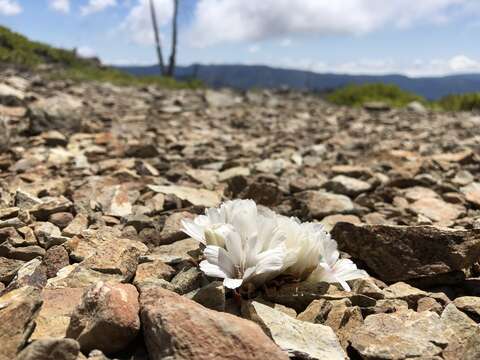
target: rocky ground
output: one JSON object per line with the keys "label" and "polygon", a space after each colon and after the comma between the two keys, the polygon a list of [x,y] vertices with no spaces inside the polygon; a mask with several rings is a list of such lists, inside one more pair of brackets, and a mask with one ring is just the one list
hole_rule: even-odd
{"label": "rocky ground", "polygon": [[[169,91],[156,88],[122,88],[104,84],[79,84],[41,79],[38,75],[4,71],[0,75],[0,345],[0,359],[22,359],[289,359],[402,359],[471,360],[480,358],[480,177],[480,117],[467,113],[432,113],[413,103],[408,109],[392,110],[374,103],[365,110],[332,107],[313,94],[281,92]],[[331,230],[345,256],[349,256],[373,277],[350,282],[353,292],[345,292],[335,285],[272,284],[243,299],[225,290],[221,282],[206,277],[198,270],[199,244],[180,232],[180,220],[233,198],[248,198],[283,214],[322,222]]]}

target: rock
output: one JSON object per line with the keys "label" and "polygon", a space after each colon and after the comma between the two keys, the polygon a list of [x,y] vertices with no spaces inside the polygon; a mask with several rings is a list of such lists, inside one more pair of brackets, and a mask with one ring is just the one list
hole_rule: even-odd
{"label": "rock", "polygon": [[359,224],[361,224],[361,221],[357,216],[353,215],[331,215],[322,219],[321,223],[325,226],[325,230],[327,231],[331,231],[338,222],[346,222],[358,225]]}
{"label": "rock", "polygon": [[42,257],[45,255],[45,251],[42,247],[34,245],[32,246],[14,247],[7,242],[2,243],[4,244],[0,244],[0,256],[7,257],[13,259],[24,261],[29,261],[38,257]]}
{"label": "rock", "polygon": [[122,282],[125,278],[123,275],[102,273],[85,267],[78,264],[74,264],[65,267],[58,271],[56,276],[47,280],[45,288],[49,289],[72,288],[84,288],[93,285],[100,281],[111,282]]}
{"label": "rock", "polygon": [[100,282],[84,293],[80,305],[76,307],[72,314],[67,331],[67,337],[76,339],[79,343],[83,352],[88,352],[94,349],[98,349],[106,353],[111,353],[119,351],[127,347],[130,342],[135,338],[140,328],[138,294],[137,290],[131,284],[117,284],[113,285]]}
{"label": "rock", "polygon": [[435,161],[440,162],[444,162],[451,163],[449,162],[458,163],[470,163],[473,158],[473,151],[470,149],[465,149],[465,150],[453,153],[445,153],[434,155],[432,157]]}
{"label": "rock", "polygon": [[51,215],[49,218],[49,222],[55,225],[61,229],[63,229],[67,227],[71,222],[74,218],[72,214],[68,212],[59,212],[61,213],[56,213]]}
{"label": "rock", "polygon": [[71,201],[61,195],[60,197],[42,198],[42,203],[32,206],[29,210],[30,214],[32,214],[38,220],[46,220],[53,214],[61,212],[68,212],[72,205]]}
{"label": "rock", "polygon": [[225,299],[225,289],[221,281],[215,281],[207,285],[206,285],[194,292],[193,296],[191,298],[196,302],[210,309],[218,311],[225,311],[226,302]]}
{"label": "rock", "polygon": [[429,297],[422,297],[417,301],[416,310],[418,312],[427,311],[431,311],[436,313],[440,315],[442,313],[443,309],[442,305],[434,299]]}
{"label": "rock", "polygon": [[443,323],[438,315],[428,311],[417,313],[411,310],[404,310],[389,314],[376,314],[368,316],[365,320],[363,326],[356,330],[351,339],[351,345],[360,355],[362,359],[405,359],[418,357],[431,358],[436,356],[440,357],[444,348],[449,344],[449,338],[447,328]]}
{"label": "rock", "polygon": [[133,241],[125,239],[117,239],[114,243],[110,242],[105,242],[98,246],[97,250],[93,254],[82,261],[81,266],[101,273],[119,275],[121,276],[124,282],[128,282],[135,274],[140,256],[142,253],[137,244]]}
{"label": "rock", "polygon": [[343,349],[347,349],[349,345],[349,341],[352,336],[363,324],[363,318],[361,309],[357,306],[350,306],[349,301],[341,300],[334,301],[331,301],[332,307],[327,316],[323,324],[330,327],[334,331],[338,338]]}
{"label": "rock", "polygon": [[321,191],[305,191],[297,195],[297,199],[305,205],[312,217],[320,219],[326,216],[336,214],[344,214],[352,212],[354,208],[352,201],[347,196],[334,194]]}
{"label": "rock", "polygon": [[258,302],[252,301],[242,305],[242,313],[248,318],[259,324],[262,328],[282,350],[288,352],[289,356],[301,359],[337,359],[341,360],[346,359],[346,355],[343,350],[335,334],[331,328],[318,324],[314,324],[294,319],[289,316]]}
{"label": "rock", "polygon": [[98,200],[102,207],[106,215],[117,217],[125,217],[132,214],[133,210],[133,204],[138,196],[138,192],[130,190],[128,186],[124,185],[118,185],[107,188]]}
{"label": "rock", "polygon": [[155,261],[144,263],[138,265],[133,283],[137,286],[142,283],[155,281],[160,279],[170,281],[176,273],[175,269],[159,260],[155,260]]}
{"label": "rock", "polygon": [[210,107],[222,108],[223,107],[230,107],[234,105],[237,101],[237,100],[233,95],[229,93],[211,90],[207,90],[206,92],[205,90],[205,100]]}
{"label": "rock", "polygon": [[98,247],[107,242],[111,242],[113,247],[116,237],[121,237],[121,232],[112,228],[106,227],[95,230],[91,229],[84,231],[79,235],[74,236],[65,243],[65,247],[72,259],[79,262],[83,261],[84,259],[94,255]]}
{"label": "rock", "polygon": [[364,295],[374,299],[380,300],[385,298],[385,294],[379,287],[373,278],[369,277],[367,278],[361,278],[352,280],[352,289],[353,293],[358,294]]}
{"label": "rock", "polygon": [[84,288],[63,288],[59,289],[44,289],[41,294],[41,298],[43,303],[37,318],[36,319],[36,326],[30,340],[36,340],[46,338],[61,338],[65,337],[70,320],[71,315],[76,306],[80,304],[82,296],[84,292]]}
{"label": "rock", "polygon": [[354,257],[363,261],[378,275],[381,280],[391,282],[415,279],[421,279],[425,281],[434,281],[435,277],[468,268],[473,265],[480,255],[480,230],[457,230],[423,226],[410,227],[406,226],[396,226],[374,225],[358,226],[347,223],[337,223],[332,232],[333,237],[337,240],[340,249],[346,251]]}
{"label": "rock", "polygon": [[262,331],[256,324],[229,314],[222,313],[207,309],[196,303],[167,290],[156,288],[149,288],[142,292],[140,298],[142,326],[145,341],[149,355],[152,360],[163,359],[167,357],[175,358],[214,359],[234,359],[257,360],[260,353],[263,359],[288,359],[287,355],[280,350]]}
{"label": "rock", "polygon": [[455,299],[453,303],[457,308],[465,313],[473,319],[473,320],[480,321],[480,297],[468,296],[463,296]]}
{"label": "rock", "polygon": [[376,112],[385,112],[390,110],[391,108],[391,106],[383,102],[379,101],[371,101],[363,104],[364,109],[369,111]]}
{"label": "rock", "polygon": [[166,245],[184,239],[188,237],[185,233],[181,231],[182,226],[181,223],[182,219],[192,219],[196,216],[188,212],[178,212],[171,215],[167,217],[163,228],[161,233],[160,240],[158,245]]}
{"label": "rock", "polygon": [[466,200],[476,206],[480,206],[480,182],[473,182],[471,184],[461,188],[461,192],[465,195]]}
{"label": "rock", "polygon": [[313,283],[301,282],[303,283],[285,284],[277,288],[267,288],[264,295],[265,299],[274,303],[281,304],[294,309],[298,312],[302,312],[311,302],[317,299],[321,296],[327,294],[330,288],[330,284],[324,283]]}
{"label": "rock", "polygon": [[406,108],[410,111],[420,114],[424,114],[428,112],[428,111],[425,106],[421,103],[417,101],[413,101],[409,103]]}
{"label": "rock", "polygon": [[46,268],[46,274],[48,278],[55,277],[58,271],[65,267],[69,265],[69,257],[68,253],[63,246],[59,245],[55,245],[48,249],[43,259],[43,263]]}
{"label": "rock", "polygon": [[17,353],[26,345],[35,325],[34,321],[41,305],[40,291],[36,288],[27,286],[22,288],[16,289],[8,293],[4,294],[0,297],[0,344],[3,344],[0,348],[0,359],[5,360],[14,359]]}
{"label": "rock", "polygon": [[80,347],[77,341],[70,339],[39,339],[31,344],[18,354],[16,360],[77,360],[80,353]]}
{"label": "rock", "polygon": [[27,286],[35,287],[41,289],[46,285],[47,280],[46,269],[42,262],[41,258],[36,258],[25,263],[19,268],[15,276],[7,288],[7,290],[15,289]]}
{"label": "rock", "polygon": [[171,285],[173,286],[174,291],[181,295],[183,295],[200,288],[202,285],[202,280],[205,280],[203,273],[196,267],[192,267],[188,269],[180,271],[171,281]]}
{"label": "rock", "polygon": [[264,182],[252,182],[244,191],[241,197],[245,199],[250,199],[254,200],[257,204],[270,207],[278,205],[281,201],[283,196],[280,190],[277,185]]}
{"label": "rock", "polygon": [[327,318],[328,314],[331,310],[333,306],[331,302],[325,299],[321,299],[317,300],[313,300],[304,311],[297,316],[297,320],[305,321],[313,323],[324,324]]}
{"label": "rock", "polygon": [[190,238],[189,239],[181,240],[169,245],[164,245],[156,247],[151,253],[145,257],[152,260],[159,260],[169,265],[176,264],[186,261],[190,261],[194,259],[199,253],[200,246],[198,241]]}
{"label": "rock", "polygon": [[202,189],[198,189],[182,186],[177,186],[173,185],[169,186],[163,186],[149,185],[149,189],[159,193],[166,194],[174,195],[183,200],[187,201],[193,205],[197,206],[210,207],[215,207],[219,204],[221,200],[221,196],[216,192],[208,190]]}
{"label": "rock", "polygon": [[341,194],[349,196],[356,196],[360,194],[368,191],[371,189],[371,185],[367,182],[350,177],[342,175],[337,175],[326,183],[324,184],[324,188],[334,193]]}
{"label": "rock", "polygon": [[408,309],[409,307],[407,302],[403,300],[395,299],[384,299],[378,300],[375,304],[375,306],[363,308],[363,313],[367,316],[373,314],[388,313],[392,313],[403,310]]}
{"label": "rock", "polygon": [[431,220],[437,223],[444,224],[449,224],[465,213],[465,209],[463,206],[454,204],[447,203],[441,199],[429,198],[423,198],[416,201],[410,205],[410,209],[417,214],[425,216]]}
{"label": "rock", "polygon": [[49,222],[42,222],[36,224],[34,231],[39,243],[43,248],[48,249],[55,245],[61,245],[69,239],[61,235],[61,231],[58,227],[53,224]]}
{"label": "rock", "polygon": [[250,169],[246,167],[234,167],[225,170],[219,173],[218,178],[219,181],[222,182],[226,181],[232,178],[239,176],[246,177],[250,176]]}
{"label": "rock", "polygon": [[81,100],[70,95],[64,93],[59,95],[40,99],[29,106],[27,117],[29,118],[29,133],[34,135],[45,131],[54,130],[65,131],[67,132],[80,130],[82,126],[80,115],[83,105]]}
{"label": "rock", "polygon": [[55,147],[56,146],[65,146],[68,144],[68,140],[63,134],[58,131],[54,130],[52,130],[41,134],[41,138],[44,139],[46,145],[49,146]]}
{"label": "rock", "polygon": [[22,266],[24,263],[23,261],[5,258],[6,257],[0,257],[0,282],[7,284],[12,280],[17,272]]}
{"label": "rock", "polygon": [[0,83],[0,102],[2,105],[11,106],[17,106],[22,105],[22,103],[25,97],[25,93],[6,84],[2,83]]}
{"label": "rock", "polygon": [[398,299],[406,301],[409,305],[409,306],[413,308],[421,298],[427,297],[428,295],[427,293],[419,289],[417,289],[405,283],[401,282],[397,282],[384,289],[385,299]]}
{"label": "rock", "polygon": [[287,161],[283,159],[265,159],[255,164],[254,167],[256,171],[261,173],[276,174],[280,174],[288,165]]}
{"label": "rock", "polygon": [[[461,359],[465,358],[465,353],[469,352],[471,356],[476,355],[472,358],[480,358],[480,348],[478,345],[478,341],[474,341],[480,336],[480,327],[466,315],[456,308],[454,304],[448,304],[445,308],[441,316],[441,320],[448,329],[449,343],[447,347],[443,352],[442,357],[448,360]],[[474,348],[472,345],[472,341],[477,344]]]}
{"label": "rock", "polygon": [[81,234],[83,230],[86,230],[88,226],[88,219],[85,215],[81,214],[77,214],[73,220],[62,230],[62,234],[63,236],[72,237]]}

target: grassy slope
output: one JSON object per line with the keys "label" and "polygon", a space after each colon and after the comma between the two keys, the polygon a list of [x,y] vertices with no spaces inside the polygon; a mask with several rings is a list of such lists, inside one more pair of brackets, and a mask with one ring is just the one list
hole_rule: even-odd
{"label": "grassy slope", "polygon": [[107,81],[119,85],[156,85],[168,88],[195,88],[200,86],[200,83],[196,81],[186,82],[180,82],[173,79],[153,76],[145,77],[137,77],[106,66],[102,66],[92,59],[84,59],[77,56],[74,51],[55,48],[45,44],[38,42],[31,41],[27,38],[4,27],[0,26],[0,62],[20,66],[27,68],[35,68],[41,65],[46,64],[55,66],[55,75],[51,75],[52,77],[86,81],[92,80],[99,81]]}
{"label": "grassy slope", "polygon": [[381,84],[365,84],[363,85],[351,85],[338,89],[327,95],[327,99],[331,102],[339,105],[354,106],[361,106],[367,102],[378,101],[388,104],[394,107],[403,107],[413,101],[417,101],[432,109],[448,111],[465,111],[480,110],[480,93],[474,93],[454,95],[447,96],[437,101],[428,101],[424,98],[415,94],[401,90],[397,85]]}

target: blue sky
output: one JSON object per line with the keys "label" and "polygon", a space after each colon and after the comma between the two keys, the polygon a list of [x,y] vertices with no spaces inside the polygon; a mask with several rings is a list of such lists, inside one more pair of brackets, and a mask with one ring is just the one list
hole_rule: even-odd
{"label": "blue sky", "polygon": [[[324,72],[377,74],[400,73],[414,76],[480,72],[480,47],[478,43],[480,32],[480,0],[344,0],[180,0],[180,34],[178,60],[180,64],[203,63],[226,63],[259,64]],[[98,56],[103,62],[111,64],[152,64],[156,61],[147,0],[0,0],[0,23],[34,39],[67,48],[78,48],[81,54]],[[172,0],[155,0],[165,53],[168,55]]]}

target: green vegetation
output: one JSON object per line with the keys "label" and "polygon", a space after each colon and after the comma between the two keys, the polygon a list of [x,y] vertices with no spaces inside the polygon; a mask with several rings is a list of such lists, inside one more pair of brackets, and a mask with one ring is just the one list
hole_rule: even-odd
{"label": "green vegetation", "polygon": [[166,78],[153,76],[145,77],[137,77],[106,66],[102,66],[96,59],[85,59],[80,57],[72,50],[58,49],[42,43],[31,41],[27,38],[4,27],[0,26],[0,62],[24,67],[28,69],[33,69],[46,64],[54,67],[55,70],[48,74],[53,78],[62,78],[83,81],[103,81],[110,82],[117,85],[155,85],[167,88],[196,88],[201,87],[201,82],[194,80],[187,82],[181,82],[171,78]]}
{"label": "green vegetation", "polygon": [[428,101],[424,98],[415,94],[405,91],[394,85],[376,83],[359,85],[353,84],[336,90],[327,95],[327,100],[338,105],[349,106],[361,106],[369,102],[382,102],[394,107],[403,107],[416,100],[432,110],[449,111],[476,111],[480,110],[480,92],[445,96],[437,101]]}
{"label": "green vegetation", "polygon": [[437,103],[440,108],[447,111],[469,111],[480,110],[480,92],[475,93],[471,93],[455,95],[449,95],[440,99]]}
{"label": "green vegetation", "polygon": [[382,102],[395,107],[403,107],[413,101],[418,101],[425,104],[427,102],[423,97],[401,90],[398,86],[394,85],[377,83],[359,85],[353,84],[338,89],[327,95],[327,99],[331,102],[339,105],[354,106],[361,106],[369,102]]}

